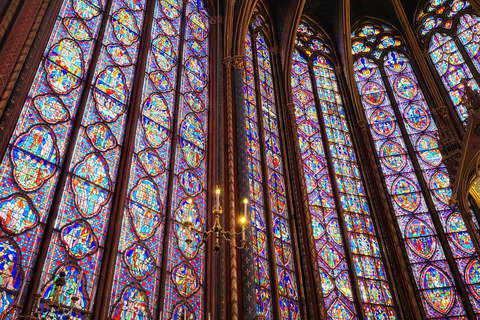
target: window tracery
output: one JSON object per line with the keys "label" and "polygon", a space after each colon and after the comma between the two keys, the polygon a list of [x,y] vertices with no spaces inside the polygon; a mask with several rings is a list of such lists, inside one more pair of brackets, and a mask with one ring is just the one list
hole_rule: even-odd
{"label": "window tracery", "polygon": [[[209,97],[209,20],[202,0],[164,0],[156,2],[151,30],[145,29],[146,0],[66,0],[63,4],[0,167],[0,215],[3,222],[0,234],[0,268],[11,270],[11,277],[2,277],[0,316],[11,313],[19,292],[31,278],[31,269],[36,259],[48,216],[54,225],[53,234],[44,244],[48,247],[46,259],[36,263],[43,272],[40,281],[41,307],[53,298],[54,281],[62,271],[66,274],[66,283],[60,294],[60,303],[70,306],[72,294],[76,292],[80,299],[76,304],[72,316],[83,318],[83,313],[93,309],[111,214],[114,195],[119,188],[116,184],[120,160],[126,157],[124,141],[133,141],[134,148],[109,313],[112,319],[139,317],[146,319],[158,318],[160,305],[164,318],[195,315],[197,319],[203,319],[205,268],[205,253],[200,236],[192,232],[193,246],[186,245],[187,231],[182,223],[192,217],[194,230],[202,231],[206,223],[206,180]],[[138,71],[142,32],[152,32],[142,89],[134,80]],[[135,139],[125,140],[126,136],[136,133],[126,132],[126,119],[133,116],[131,97],[137,91],[142,94],[141,104]],[[89,73],[93,73],[91,86],[85,85]],[[160,283],[160,272],[167,273],[165,283]],[[165,219],[172,219],[170,229],[165,229]],[[158,297],[162,286],[166,287],[164,297]],[[95,49],[99,52],[98,59],[91,60]],[[111,12],[104,13],[108,1]],[[102,22],[106,28],[100,33]],[[58,202],[58,208],[50,206]]]}
{"label": "window tracery", "polygon": [[479,45],[480,29],[479,18],[466,0],[433,0],[424,4],[417,14],[417,32],[426,49],[437,72],[441,79],[458,114],[463,123],[467,124],[468,113],[463,103],[465,91],[464,86],[466,82],[473,90],[480,90],[478,85],[480,78]]}
{"label": "window tracery", "polygon": [[[473,243],[457,208],[451,207],[449,203],[451,195],[450,182],[437,145],[438,134],[434,121],[405,51],[399,46],[392,46],[382,50],[378,57],[366,52],[354,52],[354,72],[365,113],[401,233],[406,245],[408,256],[417,286],[421,293],[424,309],[428,318],[465,316],[464,303],[470,303],[478,315],[479,301],[475,293],[478,280],[478,260]],[[470,301],[461,302],[452,272],[459,272],[470,294]],[[354,42],[365,37],[365,29],[369,30],[372,24],[362,24],[352,35]],[[434,221],[438,221],[448,240],[448,246],[444,247],[440,241]],[[445,254],[445,250],[451,251],[455,265],[449,264]]]}
{"label": "window tracery", "polygon": [[[271,56],[266,37],[268,33],[263,17],[256,10],[245,39],[246,61],[246,66],[244,78],[244,91],[246,111],[251,210],[253,233],[257,315],[265,316],[265,319],[274,319],[278,307],[282,319],[300,319],[296,278],[294,262],[292,238],[292,231],[289,220],[283,162],[283,155],[280,137],[278,112],[277,108]],[[273,228],[273,239],[268,239],[268,228]],[[278,287],[278,301],[274,300],[275,295],[271,291]]]}
{"label": "window tracery", "polygon": [[[309,203],[309,209],[317,253],[317,261],[322,281],[322,288],[328,316],[332,319],[349,319],[363,313],[369,318],[397,317],[370,211],[347,122],[338,84],[330,56],[331,50],[325,43],[324,38],[320,33],[313,30],[306,22],[301,22],[297,31],[297,45],[293,56],[292,77],[293,100],[296,106],[295,114]],[[358,292],[358,298],[364,310],[357,310],[354,303]],[[320,40],[323,45],[316,45]]]}

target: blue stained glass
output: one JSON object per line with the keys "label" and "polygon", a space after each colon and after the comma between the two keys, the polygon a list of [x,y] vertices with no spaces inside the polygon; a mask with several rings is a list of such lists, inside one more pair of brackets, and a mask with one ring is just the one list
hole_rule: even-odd
{"label": "blue stained glass", "polygon": [[[465,0],[439,1],[431,0],[427,9],[419,12],[417,20],[420,25],[418,29],[420,34],[420,37],[425,43],[428,39],[428,51],[431,59],[452,101],[461,120],[466,126],[468,115],[467,110],[462,102],[465,92],[464,81],[474,90],[479,90],[478,84],[471,73],[480,72],[480,45],[479,41],[480,29],[479,19],[477,15],[471,13],[470,4]],[[471,70],[465,59],[470,59],[477,70]],[[458,35],[459,42],[457,43],[451,38]],[[458,45],[462,44],[465,50],[459,50]]]}
{"label": "blue stained glass", "polygon": [[[334,70],[331,64],[321,55],[313,60],[313,67],[315,79],[326,129],[327,137],[334,166],[341,168],[335,172],[335,178],[342,202],[342,207],[345,220],[352,223],[347,224],[347,233],[349,237],[356,268],[358,282],[365,284],[359,286],[363,301],[369,317],[373,317],[377,313],[395,316],[390,290],[383,271],[383,262],[378,251],[378,241],[373,228],[369,209],[361,178],[358,173],[358,167],[355,160],[355,154],[345,116]],[[333,220],[326,228],[336,242],[341,244],[340,231],[337,220]],[[365,245],[361,242],[368,242],[373,247],[369,249],[369,245]],[[332,236],[337,234],[337,239]]]}
{"label": "blue stained glass", "polygon": [[255,87],[255,81],[254,46],[250,32],[248,31],[245,39],[246,61],[246,68],[244,77],[246,114],[247,122],[247,141],[249,145],[249,163],[250,207],[252,220],[255,261],[255,270],[257,315],[263,315],[267,319],[272,319],[272,301],[270,267],[270,263],[268,260],[268,245],[266,235],[267,230],[266,215],[266,208],[264,205],[263,184],[264,185],[262,173],[261,156],[258,117],[257,100]]}
{"label": "blue stained glass", "polygon": [[463,81],[464,79],[473,90],[478,90],[479,88],[470,71],[452,38],[446,34],[435,33],[430,40],[429,49],[429,53],[437,71],[442,80],[444,85],[447,90],[461,120],[466,124],[466,121],[468,114],[466,109],[462,102],[465,92]]}
{"label": "blue stained glass", "polygon": [[[274,259],[276,280],[278,278],[278,290],[280,297],[281,315],[282,319],[299,319],[297,290],[293,259],[293,252],[290,234],[290,230],[284,177],[275,100],[271,62],[268,48],[262,33],[254,38],[248,31],[245,42],[246,54],[246,70],[244,79],[247,126],[247,138],[249,146],[249,175],[251,210],[254,244],[257,315],[262,315],[269,319],[273,319],[272,309],[273,305],[271,292],[274,281],[271,276],[267,252],[271,250]],[[273,225],[273,248],[269,247],[266,236],[268,225],[266,221],[269,209],[271,213],[270,217]],[[266,172],[264,174],[261,162],[261,156],[263,152],[267,160]],[[263,194],[264,186],[263,175],[268,179],[268,195]],[[264,199],[269,199],[269,207],[264,204]],[[260,89],[257,93],[255,83],[258,83]],[[263,143],[260,136],[264,136],[264,147],[260,147]],[[257,108],[261,104],[261,109]]]}
{"label": "blue stained glass", "polygon": [[[307,188],[312,229],[316,246],[318,267],[322,278],[322,290],[326,304],[325,307],[330,320],[340,317],[348,319],[356,316],[356,309],[354,304],[350,278],[346,261],[342,238],[338,225],[338,218],[334,202],[331,183],[326,162],[321,132],[315,106],[314,94],[306,60],[296,50],[294,53],[292,78],[293,98],[296,108],[295,114],[298,127],[298,136],[306,140],[310,146],[302,151],[302,159],[304,163],[303,171]],[[331,70],[320,68],[317,73],[323,75],[334,74]]]}
{"label": "blue stained glass", "polygon": [[[79,309],[92,310],[102,259],[106,233],[112,204],[112,200],[123,141],[127,109],[132,87],[139,44],[140,32],[143,21],[145,1],[131,2],[113,1],[99,59],[95,69],[95,75],[86,105],[86,109],[76,141],[73,158],[69,168],[69,175],[64,189],[57,219],[55,223],[54,235],[50,243],[41,281],[42,299],[50,299],[49,286],[62,269],[71,266],[81,271],[86,280],[84,291],[88,299]],[[152,258],[137,245],[135,253],[143,256],[143,269],[147,270]],[[117,55],[128,54],[130,64],[125,64]],[[81,77],[74,64],[68,66],[71,73]],[[112,54],[112,45],[123,49],[122,53]],[[149,192],[153,188],[145,182],[141,187]],[[64,56],[59,52],[58,57]]]}
{"label": "blue stained glass", "polygon": [[[175,174],[172,195],[173,199],[171,212],[172,222],[167,239],[168,243],[167,268],[161,272],[167,272],[163,319],[169,319],[183,315],[186,309],[187,314],[195,314],[196,319],[204,319],[205,251],[200,234],[206,227],[207,212],[206,199],[207,161],[205,156],[207,148],[208,109],[209,101],[208,73],[209,63],[208,55],[204,55],[209,49],[208,33],[209,29],[208,19],[205,9],[200,1],[189,1],[186,7],[186,17],[184,53],[181,61],[183,68],[181,79],[178,125],[178,142],[174,147],[176,152],[173,174]],[[169,1],[170,4],[178,3],[168,9],[163,9],[167,18],[177,17],[172,8],[181,5],[181,1]],[[193,221],[192,231],[188,231],[183,224],[189,219]],[[186,240],[189,235],[193,241],[189,244]],[[193,200],[191,207],[188,202],[189,197]],[[168,27],[161,27],[165,30],[170,32]]]}
{"label": "blue stained glass", "polygon": [[[4,287],[9,290],[0,289],[3,298],[0,310],[0,318],[9,313],[8,319],[17,319],[17,313],[12,307],[22,285],[31,275],[32,264],[36,257],[39,241],[43,234],[44,224],[47,218],[60,169],[63,165],[66,146],[70,138],[71,127],[76,114],[80,97],[84,87],[84,80],[88,69],[103,15],[105,1],[92,1],[88,6],[80,6],[80,0],[63,2],[48,43],[17,123],[7,151],[0,165],[0,208],[3,228],[0,232],[2,237],[0,257],[4,266],[9,266],[11,275],[3,278]],[[95,250],[95,246],[87,239],[88,248]]]}
{"label": "blue stained glass", "polygon": [[461,17],[460,18],[458,27],[457,32],[458,36],[475,66],[478,72],[480,70],[480,38],[479,40],[480,32],[480,18],[475,15],[466,14]]}
{"label": "blue stained glass", "polygon": [[[147,303],[150,317],[155,318],[158,313],[157,308],[160,288],[158,280],[161,270],[165,228],[165,206],[168,194],[167,182],[171,173],[169,169],[172,147],[172,118],[174,111],[176,90],[173,85],[177,76],[177,58],[174,53],[179,51],[181,14],[171,19],[158,1],[155,10],[151,41],[143,89],[141,113],[138,121],[135,148],[131,168],[126,208],[124,214],[122,230],[118,252],[114,282],[110,305],[114,317],[117,309],[123,306],[129,306],[127,291],[140,287]],[[189,171],[184,171],[185,184],[196,184],[196,186],[187,188],[187,193],[194,194],[192,190],[198,190],[201,185],[195,175]],[[176,1],[174,5],[179,6],[182,2]]]}
{"label": "blue stained glass", "polygon": [[[386,57],[384,63],[387,75],[405,123],[410,140],[417,155],[423,176],[426,181],[436,208],[445,231],[450,242],[450,246],[460,271],[463,270],[470,260],[478,261],[472,240],[467,232],[465,224],[457,209],[450,207],[451,190],[446,168],[441,161],[441,155],[437,145],[437,130],[422,92],[419,87],[407,58],[401,54],[391,51]],[[465,285],[474,293],[480,277],[480,270],[472,268],[471,272],[463,273]],[[476,295],[470,295],[470,299],[475,311],[480,313],[480,301]],[[399,79],[407,79],[410,85],[408,89],[399,88]],[[392,67],[397,63],[401,63],[405,67],[401,68]],[[419,114],[422,121],[417,121]]]}
{"label": "blue stained glass", "polygon": [[[415,279],[422,296],[423,305],[428,318],[463,316],[465,312],[452,278],[451,272],[446,262],[444,254],[436,233],[415,173],[406,149],[404,138],[401,133],[378,66],[370,59],[361,57],[354,62],[354,69],[358,88],[362,99],[365,112],[380,160],[382,169],[395,211],[400,229],[407,247],[407,251]],[[405,122],[412,123],[411,131],[433,126],[428,110],[409,65],[408,60],[396,53],[388,53],[385,68],[395,93],[395,98],[405,115],[411,115],[421,121],[410,120]],[[379,126],[378,123],[385,123],[386,118],[389,124]]]}

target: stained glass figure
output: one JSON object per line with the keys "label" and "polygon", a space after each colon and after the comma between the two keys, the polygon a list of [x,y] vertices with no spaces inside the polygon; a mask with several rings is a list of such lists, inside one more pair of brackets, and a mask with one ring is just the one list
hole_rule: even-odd
{"label": "stained glass figure", "polygon": [[[180,88],[178,90],[179,100],[177,142],[175,146],[175,157],[172,171],[174,175],[171,195],[173,201],[169,212],[165,213],[171,217],[171,225],[170,230],[166,230],[168,250],[166,269],[161,271],[166,273],[165,294],[163,305],[163,319],[180,319],[179,315],[195,315],[195,319],[204,319],[205,263],[205,248],[202,244],[200,233],[205,230],[207,215],[207,170],[207,148],[209,100],[209,60],[208,56],[209,48],[209,21],[202,1],[189,1],[185,7],[186,23],[183,27],[185,31],[183,53],[179,61],[182,65]],[[192,220],[194,231],[190,231],[183,225],[188,220]],[[192,243],[186,241],[190,235]],[[189,198],[193,200],[191,205],[188,201]]]}
{"label": "stained glass figure", "polygon": [[[279,122],[275,100],[275,92],[272,71],[272,64],[263,29],[264,23],[258,23],[259,16],[253,25],[253,32],[249,30],[245,38],[246,60],[246,70],[244,80],[244,92],[246,109],[249,170],[250,195],[254,248],[254,261],[257,309],[255,314],[264,316],[268,319],[274,319],[274,305],[278,304],[273,300],[272,290],[278,290],[281,319],[300,319],[297,286],[295,271],[291,233],[287,203],[285,179],[283,170],[282,150],[279,133]],[[273,241],[269,241],[267,235],[270,224],[273,226]],[[269,270],[274,270],[272,275]]]}
{"label": "stained glass figure", "polygon": [[[445,87],[458,114],[463,123],[467,124],[468,114],[463,102],[465,91],[464,86],[466,82],[473,90],[478,90],[478,79],[480,68],[479,39],[480,33],[479,17],[473,11],[467,0],[438,1],[432,0],[425,3],[417,18],[418,28],[418,34],[429,53],[432,62]],[[452,40],[458,36],[459,42]]]}
{"label": "stained glass figure", "polygon": [[[81,309],[86,310],[92,308],[102,260],[106,232],[108,225],[120,157],[122,151],[125,125],[134,77],[146,1],[126,2],[114,0],[103,39],[101,52],[95,70],[95,76],[89,93],[84,115],[74,149],[68,177],[64,188],[57,219],[44,266],[41,283],[42,299],[50,299],[48,286],[62,269],[69,266],[81,271],[86,281],[84,292],[87,300]],[[112,48],[117,48],[130,57],[130,64],[116,63],[118,54],[112,54]],[[67,271],[67,284],[69,279]]]}
{"label": "stained glass figure", "polygon": [[[371,216],[351,139],[333,66],[324,55],[313,54],[309,59],[307,51],[298,46],[293,56],[292,77],[291,81],[295,106],[295,116],[298,127],[298,136],[303,163],[303,170],[308,196],[312,230],[316,245],[317,259],[327,313],[330,319],[350,319],[358,315],[354,300],[355,288],[358,288],[365,313],[368,318],[376,318],[381,315],[392,318],[396,317],[391,294]],[[365,34],[372,35],[380,33],[379,29],[371,27],[363,30]],[[353,270],[349,270],[346,259],[346,254],[351,254],[353,259]],[[311,72],[307,62],[310,58],[313,62]],[[325,149],[330,155],[332,162],[328,163]],[[335,200],[334,188],[338,189],[338,200]],[[308,37],[306,33],[300,32],[298,37]],[[347,237],[343,238],[341,230],[346,230]],[[356,283],[352,280],[352,273],[355,273]],[[337,207],[336,203],[341,203],[341,208]],[[346,239],[348,244],[344,245]]]}
{"label": "stained glass figure", "polygon": [[[464,307],[459,295],[450,267],[446,260],[444,250],[451,250],[458,270],[466,287],[473,293],[478,281],[471,268],[467,271],[466,267],[469,263],[474,264],[478,261],[473,244],[457,209],[449,205],[451,194],[448,177],[437,144],[437,129],[408,59],[402,49],[384,49],[379,60],[376,56],[366,57],[358,57],[354,63],[355,76],[368,123],[401,233],[406,245],[408,257],[418,289],[421,294],[423,305],[427,318],[450,317],[460,317],[465,315]],[[448,248],[442,247],[433,219],[439,219],[450,244]],[[472,294],[470,300],[475,312],[479,311],[477,298]],[[422,188],[420,181],[425,181],[427,188]],[[414,155],[409,153],[409,149],[413,149]],[[359,36],[360,32],[356,31],[355,35]],[[434,204],[431,209],[429,202]]]}
{"label": "stained glass figure", "polygon": [[[203,319],[203,303],[205,255],[197,234],[194,246],[186,246],[187,231],[180,223],[193,218],[194,230],[202,231],[206,222],[206,163],[208,112],[208,44],[209,21],[201,0],[185,2],[173,0],[158,1],[153,12],[153,23],[145,23],[146,0],[109,0],[110,12],[104,12],[107,0],[71,0],[63,3],[43,56],[0,167],[0,221],[0,270],[0,318],[18,319],[12,308],[14,303],[22,303],[19,292],[29,280],[47,219],[53,223],[53,234],[44,242],[48,247],[46,259],[38,262],[37,268],[42,272],[39,287],[41,297],[40,306],[46,306],[53,297],[57,277],[65,272],[66,283],[59,295],[60,304],[71,306],[73,293],[78,297],[72,317],[83,319],[85,310],[93,310],[111,215],[120,161],[128,159],[124,152],[126,140],[134,143],[129,180],[109,313],[112,319],[156,319],[160,286],[168,287],[165,294],[165,319],[180,313]],[[139,49],[143,31],[151,34],[145,75],[138,75]],[[125,132],[127,119],[139,109],[140,114],[134,133]],[[164,244],[168,243],[167,270],[161,270]],[[131,100],[135,90],[142,94],[141,106],[137,108]],[[159,283],[160,271],[169,273],[166,283]],[[173,222],[170,230],[165,230],[165,218],[170,216]],[[94,65],[90,66],[94,50],[99,53]],[[169,180],[173,181],[173,192],[168,193]],[[136,134],[136,139],[125,140],[126,135]],[[85,85],[90,73],[92,84]],[[105,26],[103,33],[99,34],[103,22]],[[186,198],[194,198],[191,206]],[[163,238],[168,233],[168,241]]]}
{"label": "stained glass figure", "polygon": [[[10,314],[9,319],[16,319],[18,314],[11,308],[19,295],[19,291],[30,278],[32,269],[48,216],[60,171],[64,164],[67,144],[70,139],[73,122],[77,116],[80,100],[85,84],[85,80],[97,39],[105,7],[105,0],[94,0],[85,4],[80,0],[63,2],[43,56],[24,104],[6,152],[0,165],[0,216],[2,228],[0,232],[0,258],[2,270],[9,270],[2,274],[0,317]],[[72,254],[82,257],[90,250],[97,251],[97,243],[87,227],[81,246],[71,246]],[[72,233],[75,227],[72,223]]]}
{"label": "stained glass figure", "polygon": [[[175,112],[175,101],[178,90],[176,86],[178,73],[178,54],[180,47],[180,34],[183,6],[182,1],[170,1],[167,6],[165,1],[158,1],[156,5],[147,64],[144,80],[141,109],[137,125],[135,147],[130,173],[126,208],[124,213],[110,305],[113,319],[122,308],[135,305],[128,303],[133,289],[141,296],[151,318],[155,318],[158,313],[157,309],[160,286],[162,259],[165,237],[165,218],[168,193],[168,182],[170,174],[173,133],[173,116]],[[191,193],[197,193],[201,184],[192,172],[185,170],[182,181]]]}

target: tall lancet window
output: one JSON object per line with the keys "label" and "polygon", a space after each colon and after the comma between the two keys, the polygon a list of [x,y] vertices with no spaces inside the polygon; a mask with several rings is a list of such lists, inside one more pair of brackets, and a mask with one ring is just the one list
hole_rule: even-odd
{"label": "tall lancet window", "polygon": [[[325,305],[329,319],[349,319],[356,318],[363,312],[368,319],[396,318],[396,314],[380,248],[371,215],[353,145],[332,60],[332,49],[326,44],[323,36],[303,22],[298,27],[296,44],[293,59],[291,84],[296,108],[295,115],[298,126],[298,135],[309,204],[309,211],[317,255],[316,260],[320,274]],[[357,310],[357,306],[361,306],[363,310]]]}
{"label": "tall lancet window", "polygon": [[[109,316],[113,319],[155,319],[186,318],[204,319],[205,250],[197,233],[186,229],[183,222],[191,220],[196,231],[202,231],[206,225],[207,199],[206,182],[209,99],[209,20],[202,0],[162,0],[151,3],[144,0],[64,0],[30,89],[10,138],[0,151],[3,158],[0,167],[0,267],[3,271],[0,290],[0,318],[19,319],[12,304],[29,299],[25,293],[37,289],[41,296],[39,307],[46,306],[54,295],[56,278],[65,272],[66,282],[59,296],[60,304],[68,306],[78,297],[72,316],[82,319],[85,311],[94,309],[97,294],[110,303]],[[109,268],[114,272],[113,283],[104,283],[112,291],[97,290],[101,268]],[[116,224],[113,220],[122,221],[119,240],[110,229]],[[117,183],[118,177],[125,172],[128,180],[124,185]],[[103,259],[107,243],[114,259]],[[41,273],[41,277],[32,277],[32,267]],[[126,203],[115,210],[118,203]]]}
{"label": "tall lancet window", "polygon": [[[287,201],[282,146],[280,138],[280,126],[276,101],[272,62],[269,48],[271,44],[268,40],[271,36],[261,15],[256,11],[245,38],[246,62],[246,68],[244,80],[245,85],[244,89],[247,123],[247,133],[249,160],[249,174],[252,226],[253,230],[255,275],[257,310],[257,315],[262,315],[269,319],[276,319],[275,314],[280,314],[281,319],[300,319],[297,288],[293,253],[291,231]],[[268,235],[273,233],[273,238]]]}
{"label": "tall lancet window", "polygon": [[472,9],[467,0],[431,0],[424,4],[419,10],[417,17],[417,32],[430,56],[432,62],[442,81],[461,120],[465,123],[468,116],[467,111],[462,101],[465,91],[464,86],[466,82],[472,89],[477,90],[480,79],[480,16]]}
{"label": "tall lancet window", "polygon": [[[353,34],[354,73],[371,133],[400,230],[405,244],[413,275],[420,293],[427,318],[465,317],[465,304],[471,305],[476,315],[480,314],[480,302],[477,289],[480,281],[480,265],[471,239],[466,230],[466,226],[457,209],[449,205],[451,191],[446,169],[437,145],[437,129],[400,37],[390,28],[367,23],[356,29]],[[460,300],[458,283],[455,283],[454,272],[461,277],[470,299]],[[439,232],[446,235],[447,243],[440,242]],[[446,257],[453,256],[449,263]]]}

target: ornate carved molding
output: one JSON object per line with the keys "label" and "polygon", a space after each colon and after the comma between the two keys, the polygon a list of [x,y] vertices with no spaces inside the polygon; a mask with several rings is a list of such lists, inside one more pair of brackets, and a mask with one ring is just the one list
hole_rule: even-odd
{"label": "ornate carved molding", "polygon": [[[236,210],[235,199],[235,166],[234,151],[235,145],[234,141],[233,120],[234,107],[233,104],[233,88],[232,84],[233,80],[232,71],[232,57],[228,57],[223,60],[226,67],[226,96],[227,118],[227,154],[228,198],[228,213],[230,232],[235,233],[236,218],[235,215]],[[230,302],[231,320],[238,320],[239,313],[238,310],[238,286],[237,263],[237,250],[230,250]]]}
{"label": "ornate carved molding", "polygon": [[239,69],[244,70],[245,68],[245,56],[243,55],[237,55],[233,57],[233,65],[234,69]]}

